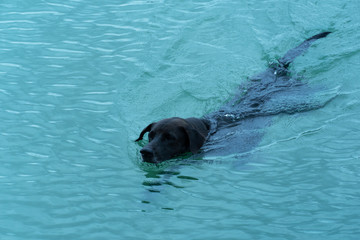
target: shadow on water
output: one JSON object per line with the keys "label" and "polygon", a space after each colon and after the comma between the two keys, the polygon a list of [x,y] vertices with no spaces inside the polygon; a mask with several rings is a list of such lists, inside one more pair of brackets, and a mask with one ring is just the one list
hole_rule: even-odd
{"label": "shadow on water", "polygon": [[193,156],[190,156],[190,154],[187,154],[180,157],[171,160],[156,164],[151,163],[141,162],[140,167],[145,173],[145,179],[142,184],[147,187],[149,192],[160,192],[158,186],[167,185],[171,186],[175,188],[184,188],[184,186],[179,185],[170,180],[173,178],[192,180],[198,180],[198,178],[190,176],[186,176],[182,175],[180,171],[182,167],[187,166],[204,163],[204,160],[194,160]]}
{"label": "shadow on water", "polygon": [[[142,184],[146,190],[143,194],[142,198],[141,203],[145,204],[142,208],[142,212],[149,211],[151,207],[155,207],[160,204],[159,208],[166,210],[174,210],[174,208],[167,206],[162,206],[168,201],[162,201],[162,198],[164,198],[164,194],[159,194],[169,191],[172,189],[182,189],[186,187],[177,183],[176,184],[176,179],[195,181],[200,180],[197,178],[192,176],[188,176],[182,175],[180,169],[186,165],[191,165],[190,161],[187,160],[186,155],[181,158],[174,159],[157,164],[154,164],[143,162],[140,163],[140,167],[144,172],[144,179]],[[195,163],[200,164],[201,160],[197,161],[198,162],[192,161],[194,165]],[[168,188],[170,185],[170,189]]]}
{"label": "shadow on water", "polygon": [[225,156],[213,156],[215,157],[206,156],[205,151],[196,155],[186,154],[180,157],[156,164],[143,162],[139,159],[139,167],[144,173],[144,178],[142,182],[145,191],[143,193],[141,199],[142,206],[141,208],[143,212],[152,211],[153,209],[174,210],[175,207],[166,206],[169,202],[167,198],[171,195],[173,191],[181,190],[186,188],[187,183],[199,181],[201,179],[200,174],[197,176],[191,176],[182,174],[190,167],[193,168],[200,168],[205,165],[227,165],[232,169],[242,170],[246,169],[246,164],[252,160],[256,149],[251,152],[241,153]]}

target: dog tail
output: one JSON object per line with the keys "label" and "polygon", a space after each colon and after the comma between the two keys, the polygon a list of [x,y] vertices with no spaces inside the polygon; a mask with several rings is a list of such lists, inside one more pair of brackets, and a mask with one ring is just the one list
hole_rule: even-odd
{"label": "dog tail", "polygon": [[332,32],[322,32],[322,33],[315,35],[309,38],[302,43],[298,46],[290,50],[280,59],[279,58],[279,62],[283,67],[287,68],[292,61],[298,56],[302,54],[310,47],[312,43],[318,39],[324,38],[325,37]]}

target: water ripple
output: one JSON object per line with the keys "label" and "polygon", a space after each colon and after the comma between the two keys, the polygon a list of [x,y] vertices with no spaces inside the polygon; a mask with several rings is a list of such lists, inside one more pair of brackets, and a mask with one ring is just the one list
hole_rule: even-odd
{"label": "water ripple", "polygon": [[[319,1],[316,5],[304,1],[262,1],[207,1],[114,1],[52,0],[48,1],[9,1],[0,4],[0,47],[3,54],[0,66],[0,113],[2,121],[0,135],[0,177],[2,214],[0,232],[3,239],[137,239],[160,238],[183,239],[185,234],[191,239],[355,239],[358,235],[359,193],[359,96],[357,64],[359,60],[359,34],[355,23],[359,23],[355,1]],[[313,33],[330,28],[336,31],[327,39],[314,46],[292,66],[313,83],[337,88],[338,97],[321,109],[304,114],[274,116],[259,147],[242,156],[222,156],[217,159],[196,160],[166,165],[161,173],[158,166],[146,167],[138,163],[140,146],[132,143],[140,129],[151,121],[171,116],[199,116],[217,109],[247,77],[265,69],[268,61],[272,60]]]}
{"label": "water ripple", "polygon": [[62,13],[54,11],[40,11],[36,12],[12,12],[4,13],[3,15],[32,15],[50,15],[48,14],[53,15],[64,15],[64,13]]}

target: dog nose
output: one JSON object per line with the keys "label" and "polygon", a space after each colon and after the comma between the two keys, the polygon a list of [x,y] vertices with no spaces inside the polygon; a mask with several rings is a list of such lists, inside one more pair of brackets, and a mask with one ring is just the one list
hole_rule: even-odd
{"label": "dog nose", "polygon": [[152,162],[153,160],[154,154],[152,149],[148,148],[144,148],[140,150],[140,152],[144,161],[148,162]]}

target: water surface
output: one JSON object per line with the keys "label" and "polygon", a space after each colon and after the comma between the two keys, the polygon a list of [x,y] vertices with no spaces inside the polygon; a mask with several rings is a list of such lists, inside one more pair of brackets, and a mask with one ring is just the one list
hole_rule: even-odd
{"label": "water surface", "polygon": [[[360,93],[359,75],[360,69],[360,4],[356,1],[284,1],[280,0],[248,1],[114,1],[53,0],[47,1],[5,1],[0,2],[0,115],[2,123],[0,129],[0,235],[1,239],[224,239],[358,239],[360,220],[360,139],[359,135]],[[265,70],[270,63],[307,38],[322,31],[334,31],[327,38],[315,43],[305,55],[297,58],[291,68],[311,86],[322,86],[337,97],[321,109],[303,113],[275,115],[258,145],[246,156],[224,156],[197,162],[169,163],[161,168],[141,164],[138,152],[141,146],[133,142],[143,127],[153,121],[169,117],[201,117],[222,105],[247,78]],[[317,96],[321,98],[325,92],[319,91]]]}

